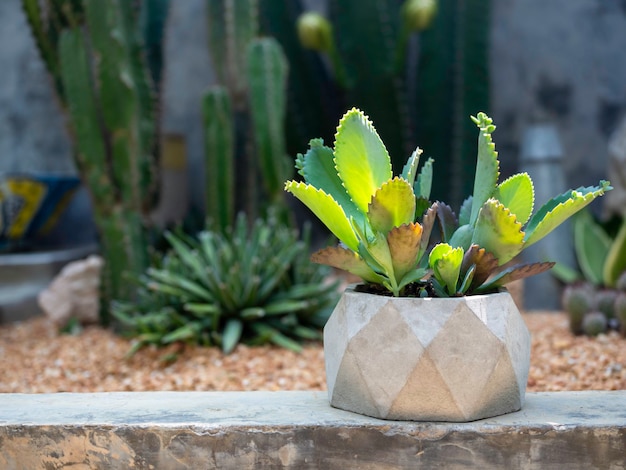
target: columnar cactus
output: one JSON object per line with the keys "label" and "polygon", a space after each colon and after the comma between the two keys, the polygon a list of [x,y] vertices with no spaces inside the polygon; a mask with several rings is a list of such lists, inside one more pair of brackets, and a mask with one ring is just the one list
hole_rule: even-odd
{"label": "columnar cactus", "polygon": [[[284,205],[282,185],[290,173],[291,164],[286,157],[285,139],[286,98],[288,66],[282,49],[276,40],[269,38],[258,38],[258,6],[255,0],[217,0],[209,2],[210,48],[220,84],[209,89],[205,96],[203,109],[205,130],[206,204],[207,214],[222,230],[233,223],[235,211],[245,211],[253,218],[260,210],[260,201],[267,201],[271,204]],[[262,184],[257,180],[260,173]]]}
{"label": "columnar cactus", "polygon": [[[92,194],[96,224],[100,232],[101,246],[105,259],[103,286],[104,307],[110,299],[131,299],[134,291],[122,275],[126,272],[139,274],[146,268],[148,260],[146,226],[149,211],[156,198],[157,140],[155,79],[160,78],[160,36],[169,0],[144,0],[137,11],[133,3],[122,0],[47,1],[48,10],[41,9],[37,1],[23,0],[23,5],[45,62],[54,79],[61,101],[67,109],[74,138],[76,160],[83,180]],[[150,35],[144,39],[142,32]],[[150,49],[143,49],[146,42]]]}
{"label": "columnar cactus", "polygon": [[[401,171],[404,158],[418,144],[438,157],[439,177],[435,179],[433,191],[437,199],[444,198],[457,207],[463,196],[472,189],[474,129],[466,117],[489,108],[488,52],[490,0],[328,0],[328,17],[302,10],[302,3],[289,0],[259,0],[264,30],[278,39],[286,51],[294,79],[289,82],[289,150],[294,154],[314,136],[331,142],[335,129],[332,125],[348,107],[357,106],[374,120],[390,154],[395,172]],[[441,133],[443,128],[452,130],[450,134]],[[297,35],[292,25],[298,25]]]}

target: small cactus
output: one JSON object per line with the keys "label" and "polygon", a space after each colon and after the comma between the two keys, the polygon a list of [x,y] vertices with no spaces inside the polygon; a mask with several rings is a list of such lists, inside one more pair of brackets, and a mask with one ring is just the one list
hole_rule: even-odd
{"label": "small cactus", "polygon": [[597,311],[593,311],[586,314],[583,319],[582,324],[582,329],[584,333],[589,336],[596,336],[602,333],[606,332],[608,325],[607,319],[605,315],[601,312]]}
{"label": "small cactus", "polygon": [[602,312],[606,317],[608,319],[614,318],[615,314],[614,307],[616,298],[618,294],[617,290],[609,289],[603,289],[596,292],[595,297],[595,302],[598,311]]}
{"label": "small cactus", "polygon": [[582,334],[583,319],[585,315],[594,309],[594,293],[592,287],[587,284],[582,285],[570,285],[565,288],[562,299],[562,304],[569,317],[570,329],[576,335]]}
{"label": "small cactus", "polygon": [[623,292],[626,292],[626,272],[625,270],[618,278],[616,282],[616,289]]}
{"label": "small cactus", "polygon": [[620,324],[620,334],[624,337],[626,337],[626,292],[620,292],[615,300],[614,309],[615,315]]}

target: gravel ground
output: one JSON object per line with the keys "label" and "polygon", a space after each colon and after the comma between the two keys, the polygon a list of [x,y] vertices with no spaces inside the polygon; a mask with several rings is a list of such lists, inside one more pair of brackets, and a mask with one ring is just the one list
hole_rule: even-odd
{"label": "gravel ground", "polygon": [[[0,326],[0,392],[26,393],[172,390],[325,390],[325,384],[322,348],[317,344],[308,345],[301,354],[273,347],[237,347],[233,354],[225,357],[218,349],[174,345],[166,349],[145,348],[129,359],[124,357],[131,343],[102,328],[89,326],[78,336],[60,335],[49,321],[43,317],[17,324]],[[614,333],[596,338],[575,337],[569,333],[565,314],[537,312],[523,315],[533,335],[530,376],[528,383],[528,391],[589,390],[609,390],[626,389],[626,341]]]}

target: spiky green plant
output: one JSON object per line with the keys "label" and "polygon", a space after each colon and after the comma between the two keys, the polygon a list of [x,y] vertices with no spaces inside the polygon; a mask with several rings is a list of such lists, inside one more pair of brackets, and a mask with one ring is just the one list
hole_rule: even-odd
{"label": "spiky green plant", "polygon": [[[308,153],[299,156],[295,164],[305,182],[287,181],[285,188],[304,203],[330,230],[341,242],[342,246],[326,248],[312,255],[314,261],[343,269],[357,275],[369,283],[379,285],[395,296],[407,295],[414,284],[426,284],[427,273],[433,274],[424,287],[416,291],[419,295],[454,296],[490,292],[509,282],[545,271],[554,264],[546,262],[516,265],[493,274],[529,246],[540,240],[570,216],[610,189],[609,183],[604,181],[598,186],[568,191],[550,200],[533,215],[534,197],[533,184],[528,174],[522,172],[498,184],[499,163],[491,135],[495,129],[490,118],[483,113],[472,119],[479,128],[478,150],[473,194],[463,203],[458,220],[450,208],[442,203],[435,203],[422,215],[422,202],[428,199],[432,179],[431,162],[426,162],[418,175],[420,150],[413,152],[399,176],[393,176],[389,154],[369,119],[360,111],[353,108],[344,115],[337,128],[334,149],[327,147],[318,139],[312,139]],[[437,223],[439,243],[429,249],[435,223]]]}
{"label": "spiky green plant", "polygon": [[141,278],[140,298],[137,303],[118,303],[113,310],[114,315],[125,326],[126,332],[138,339],[134,350],[148,344],[164,345],[179,341],[219,346],[228,354],[240,341],[256,345],[268,342],[298,351],[302,340],[317,340],[321,338],[320,331],[337,299],[336,284],[328,282],[329,268],[312,265],[308,260],[309,246],[308,235],[299,240],[296,232],[280,222],[271,214],[265,219],[259,219],[249,229],[246,216],[240,214],[233,229],[226,231],[203,231],[196,238],[170,233],[166,236],[172,248],[159,266],[150,268]]}

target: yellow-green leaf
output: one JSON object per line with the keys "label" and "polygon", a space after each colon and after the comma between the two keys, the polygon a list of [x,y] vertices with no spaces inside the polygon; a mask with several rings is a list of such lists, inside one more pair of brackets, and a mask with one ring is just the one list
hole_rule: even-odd
{"label": "yellow-green leaf", "polygon": [[361,212],[366,213],[372,197],[381,185],[392,178],[392,169],[389,155],[382,141],[370,121],[360,110],[353,108],[344,115],[339,124],[335,138],[335,164],[339,175],[347,192]]}
{"label": "yellow-green leaf", "polygon": [[534,204],[534,189],[532,181],[530,177],[527,173],[521,173],[510,177],[501,183],[498,187],[494,197],[507,207],[512,213],[516,215],[518,222],[525,224],[531,216]]}
{"label": "yellow-green leaf", "polygon": [[358,249],[358,241],[351,224],[342,207],[329,195],[322,191],[304,183],[292,181],[288,181],[285,186],[286,191],[290,192],[307,206],[333,234],[349,248],[356,252]]}
{"label": "yellow-green leaf", "polygon": [[499,163],[497,157],[497,153],[491,135],[495,129],[491,119],[486,114],[481,112],[475,117],[470,117],[480,130],[478,140],[478,150],[472,202],[472,208],[470,218],[470,224],[474,223],[478,217],[478,213],[485,202],[493,196],[499,175]]}
{"label": "yellow-green leaf", "polygon": [[429,265],[433,270],[435,277],[439,283],[446,287],[449,295],[453,295],[456,293],[462,261],[463,261],[464,251],[462,248],[454,248],[446,243],[440,243],[433,248],[429,256]]}
{"label": "yellow-green leaf", "polygon": [[388,233],[392,228],[413,222],[415,211],[415,197],[412,187],[406,180],[397,177],[383,184],[376,192],[369,206],[368,215],[372,229],[384,233]]}
{"label": "yellow-green leaf", "polygon": [[526,227],[525,243],[528,247],[543,238],[567,219],[586,206],[596,198],[602,195],[607,191],[612,189],[609,182],[602,180],[598,186],[590,187],[581,187],[575,190],[570,190],[552,199],[543,205],[531,218]]}
{"label": "yellow-green leaf", "polygon": [[480,247],[493,254],[498,260],[499,265],[504,264],[520,253],[524,246],[524,233],[522,230],[522,226],[517,220],[514,214],[496,199],[490,199],[483,204],[478,216],[472,239],[472,244],[476,244]]}

